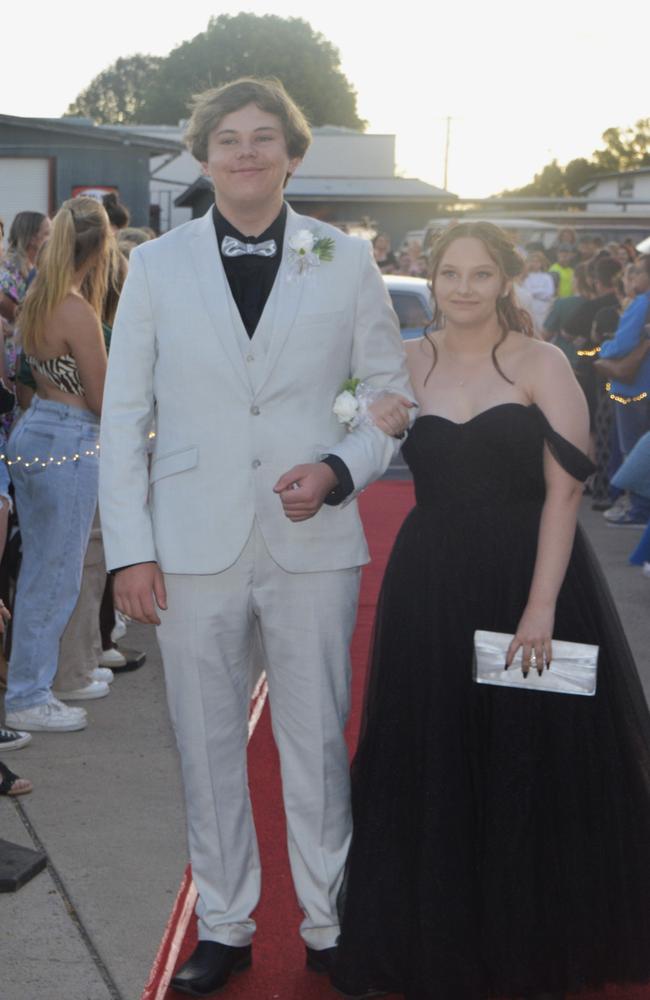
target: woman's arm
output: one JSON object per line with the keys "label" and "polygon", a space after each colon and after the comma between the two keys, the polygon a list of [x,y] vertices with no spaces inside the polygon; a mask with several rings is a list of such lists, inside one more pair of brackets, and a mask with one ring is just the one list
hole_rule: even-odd
{"label": "woman's arm", "polygon": [[[509,666],[518,648],[523,646],[523,664],[528,663],[534,650],[539,672],[552,658],[552,637],[557,597],[563,582],[573,545],[578,511],[583,493],[583,484],[566,472],[554,457],[547,443],[544,449],[544,470],[546,494],[541,516],[534,571],[526,606],[507,656]],[[589,421],[586,401],[566,358],[559,350],[549,345],[535,345],[530,390],[532,399],[543,412],[553,429],[582,451],[587,452],[589,438]]]}
{"label": "woman's arm", "polygon": [[16,317],[17,305],[15,301],[8,295],[4,292],[0,292],[0,316],[8,321],[13,323]]}

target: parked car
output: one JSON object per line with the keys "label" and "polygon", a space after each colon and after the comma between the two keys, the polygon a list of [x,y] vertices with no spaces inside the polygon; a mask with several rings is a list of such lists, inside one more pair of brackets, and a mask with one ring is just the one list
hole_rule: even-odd
{"label": "parked car", "polygon": [[422,278],[394,275],[384,275],[383,279],[391,298],[393,306],[399,321],[402,338],[406,340],[419,338],[423,336],[424,330],[430,323],[433,317],[433,313],[430,290],[427,281]]}

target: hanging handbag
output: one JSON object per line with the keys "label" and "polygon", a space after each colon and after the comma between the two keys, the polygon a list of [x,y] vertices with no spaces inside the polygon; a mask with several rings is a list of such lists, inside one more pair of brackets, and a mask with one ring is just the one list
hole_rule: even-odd
{"label": "hanging handbag", "polygon": [[522,649],[518,649],[511,667],[505,669],[506,655],[513,638],[512,634],[478,630],[474,634],[474,678],[476,683],[546,692],[591,696],[595,695],[596,689],[598,646],[559,640],[552,640],[553,658],[549,667],[545,666],[541,674],[533,666],[525,676],[522,669]]}

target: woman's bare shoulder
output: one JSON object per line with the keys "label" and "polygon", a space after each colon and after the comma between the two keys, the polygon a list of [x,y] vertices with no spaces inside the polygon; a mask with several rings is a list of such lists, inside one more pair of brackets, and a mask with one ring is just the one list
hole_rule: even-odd
{"label": "woman's bare shoulder", "polygon": [[75,293],[69,293],[66,297],[53,311],[48,324],[51,331],[68,338],[86,334],[90,330],[97,330],[100,326],[99,320],[94,310],[82,296]]}
{"label": "woman's bare shoulder", "polygon": [[566,356],[561,350],[552,344],[538,338],[529,336],[516,331],[511,331],[508,337],[510,353],[513,359],[524,368],[534,370],[541,366],[545,370],[553,370],[564,369],[568,364]]}
{"label": "woman's bare shoulder", "polygon": [[426,337],[418,338],[405,341],[405,350],[408,369],[412,379],[416,377],[418,372],[424,368],[426,372],[430,367],[433,360],[433,347],[430,339]]}
{"label": "woman's bare shoulder", "polygon": [[535,337],[526,337],[520,334],[524,342],[523,347],[523,356],[526,364],[536,367],[542,366],[544,370],[556,371],[571,368],[564,352],[554,345],[550,343]]}

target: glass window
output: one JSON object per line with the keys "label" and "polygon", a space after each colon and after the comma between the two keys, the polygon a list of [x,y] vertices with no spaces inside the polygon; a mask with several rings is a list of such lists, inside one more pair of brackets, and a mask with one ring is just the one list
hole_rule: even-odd
{"label": "glass window", "polygon": [[401,329],[410,328],[418,328],[426,326],[432,318],[432,313],[425,300],[418,293],[405,291],[395,292],[390,292],[393,305],[399,321]]}
{"label": "glass window", "polygon": [[622,198],[634,197],[634,177],[627,177],[619,177],[618,182],[618,196]]}

